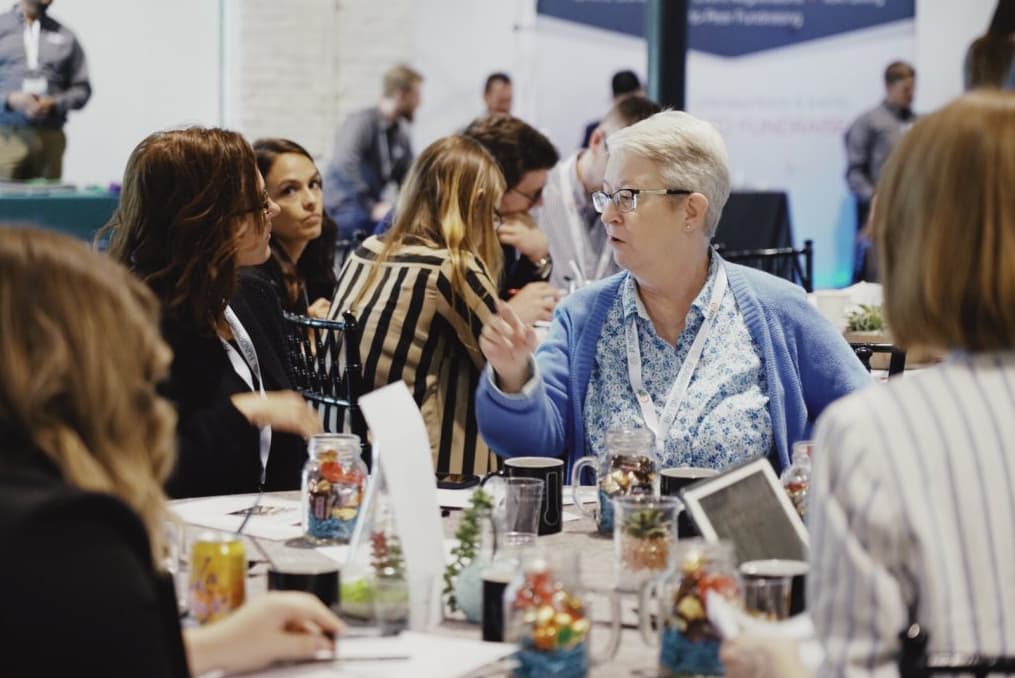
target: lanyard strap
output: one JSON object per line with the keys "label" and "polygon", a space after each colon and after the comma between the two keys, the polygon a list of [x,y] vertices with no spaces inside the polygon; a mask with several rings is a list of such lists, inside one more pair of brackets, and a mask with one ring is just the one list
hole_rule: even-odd
{"label": "lanyard strap", "polygon": [[657,415],[652,397],[643,383],[640,346],[637,329],[637,316],[633,317],[625,328],[629,380],[642,412],[645,423],[655,436],[657,451],[662,452],[665,446],[665,438],[673,423],[688,389],[690,380],[701,358],[706,341],[715,323],[720,302],[727,288],[728,282],[724,267],[720,263],[705,318],[669,392],[663,411],[661,421]]}
{"label": "lanyard strap", "polygon": [[578,156],[575,156],[574,162],[563,168],[562,175],[563,182],[562,195],[566,207],[571,208],[566,210],[571,239],[576,249],[577,264],[581,273],[591,282],[602,278],[608,266],[612,254],[609,246],[604,244],[594,271],[589,268],[590,262],[586,262],[586,253],[592,249],[587,226],[581,218],[581,210],[575,197],[577,190],[577,168]]}
{"label": "lanyard strap", "polygon": [[[234,370],[252,391],[259,391],[262,397],[266,397],[263,380],[255,347],[249,335],[231,307],[227,305],[224,316],[240,349],[240,353],[226,340],[220,338]],[[259,427],[259,456],[262,468],[261,477],[262,486],[266,479],[266,472],[272,437],[272,430],[270,426]]]}
{"label": "lanyard strap", "polygon": [[41,19],[37,19],[31,22],[26,21],[24,32],[24,40],[26,60],[26,65],[29,72],[36,71],[39,67],[39,52],[41,28]]}

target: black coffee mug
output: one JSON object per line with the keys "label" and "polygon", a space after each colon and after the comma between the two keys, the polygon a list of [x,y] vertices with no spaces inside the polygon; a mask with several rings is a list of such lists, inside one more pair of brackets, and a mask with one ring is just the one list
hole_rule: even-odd
{"label": "black coffee mug", "polygon": [[482,578],[482,640],[490,642],[503,642],[505,621],[504,608],[504,593],[513,576],[508,572],[492,570],[483,573]]}
{"label": "black coffee mug", "polygon": [[743,578],[791,577],[791,586],[789,614],[793,616],[804,612],[806,605],[806,577],[809,570],[809,564],[805,561],[785,559],[769,559],[743,562],[740,567]]}
{"label": "black coffee mug", "polygon": [[539,535],[555,534],[562,531],[564,461],[555,458],[530,456],[504,459],[504,467],[487,475],[482,482],[484,482],[494,475],[518,478],[524,477],[544,480],[544,491],[538,531]]}
{"label": "black coffee mug", "polygon": [[[664,496],[671,496],[678,497],[682,489],[702,479],[712,477],[718,473],[714,469],[695,467],[664,468],[660,473],[660,494]],[[678,538],[684,538],[701,536],[685,508],[680,513],[677,520]]]}
{"label": "black coffee mug", "polygon": [[302,591],[314,594],[328,607],[337,610],[340,602],[340,575],[338,570],[312,571],[287,571],[268,569],[268,590]]}

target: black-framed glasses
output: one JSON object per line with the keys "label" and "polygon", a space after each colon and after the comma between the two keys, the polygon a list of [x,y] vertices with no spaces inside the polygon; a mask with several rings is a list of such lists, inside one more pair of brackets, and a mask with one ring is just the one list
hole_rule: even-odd
{"label": "black-framed glasses", "polygon": [[637,207],[639,194],[656,195],[689,195],[693,191],[682,189],[644,189],[622,188],[610,194],[601,191],[593,192],[592,197],[594,209],[599,213],[604,213],[611,200],[620,212],[625,213],[636,211]]}
{"label": "black-framed glasses", "polygon": [[527,199],[530,203],[530,207],[539,203],[542,199],[543,187],[540,187],[534,194],[530,195],[521,191],[516,188],[509,189],[509,191],[512,191],[522,196]]}

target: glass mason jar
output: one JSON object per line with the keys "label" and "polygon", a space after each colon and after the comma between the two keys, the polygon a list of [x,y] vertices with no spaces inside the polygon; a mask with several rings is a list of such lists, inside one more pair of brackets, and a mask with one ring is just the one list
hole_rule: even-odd
{"label": "glass mason jar", "polygon": [[[579,554],[573,551],[541,552],[537,549],[526,554],[516,577],[504,592],[505,627],[504,640],[519,644],[519,649],[515,655],[518,664],[513,673],[515,678],[582,678],[588,674],[589,667],[603,663],[614,656],[620,641],[620,613],[619,598],[613,590],[597,590],[582,585]],[[610,641],[598,652],[591,652],[589,638],[591,627],[587,597],[593,593],[606,596],[610,607]]]}
{"label": "glass mason jar", "polygon": [[[645,495],[659,497],[659,458],[654,445],[654,436],[650,430],[642,428],[625,428],[608,431],[606,435],[606,449],[604,455],[584,457],[576,462],[572,470],[572,489],[575,506],[595,520],[600,534],[608,536],[613,534],[614,526],[612,498],[620,496]],[[581,472],[585,466],[597,468],[598,508],[595,512],[587,511],[577,495]]]}
{"label": "glass mason jar", "polygon": [[334,543],[347,543],[352,535],[363,499],[368,469],[360,457],[361,449],[359,437],[352,434],[318,434],[311,437],[308,449],[308,459],[304,467],[302,477],[302,525],[305,538],[315,544]]}
{"label": "glass mason jar", "polygon": [[[715,593],[729,600],[739,602],[742,589],[732,544],[726,541],[710,542],[698,538],[677,541],[675,565],[656,580],[647,582],[642,586],[639,616],[641,632],[646,642],[659,645],[659,676],[666,678],[691,676],[724,675],[724,670],[719,658],[720,635],[707,616],[709,593]],[[660,621],[658,637],[652,633],[649,599],[653,587],[656,592]]]}

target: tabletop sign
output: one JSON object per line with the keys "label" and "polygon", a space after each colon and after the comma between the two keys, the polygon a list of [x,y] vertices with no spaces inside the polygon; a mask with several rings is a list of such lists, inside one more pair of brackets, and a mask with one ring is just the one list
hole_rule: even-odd
{"label": "tabletop sign", "polygon": [[409,627],[415,630],[423,630],[440,622],[442,614],[442,577],[445,565],[444,538],[429,439],[423,418],[405,383],[399,381],[360,397],[359,404],[371,432],[375,467],[379,467],[388,489],[396,527],[406,562],[409,587],[410,608]]}
{"label": "tabletop sign", "polygon": [[808,536],[804,525],[774,473],[770,463],[764,458],[758,458],[735,467],[714,477],[705,479],[683,489],[681,495],[689,513],[704,538],[711,540],[727,539],[733,543],[739,562],[776,558],[807,561]]}

